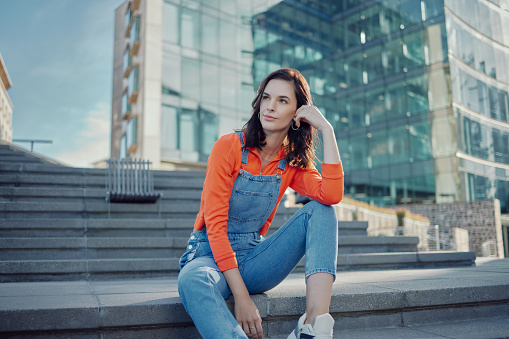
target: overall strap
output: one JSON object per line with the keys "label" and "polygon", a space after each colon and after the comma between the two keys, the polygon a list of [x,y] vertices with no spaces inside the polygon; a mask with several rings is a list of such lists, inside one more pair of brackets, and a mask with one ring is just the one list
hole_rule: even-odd
{"label": "overall strap", "polygon": [[237,131],[236,133],[240,139],[242,148],[242,164],[247,164],[249,152],[247,148],[245,148],[245,145],[242,131]]}
{"label": "overall strap", "polygon": [[278,168],[279,169],[283,171],[285,170],[287,162],[286,163],[286,158],[283,158],[279,161]]}

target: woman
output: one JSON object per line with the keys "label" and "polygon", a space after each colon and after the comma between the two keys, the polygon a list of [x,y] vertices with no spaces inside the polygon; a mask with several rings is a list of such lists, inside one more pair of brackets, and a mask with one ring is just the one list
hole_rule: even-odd
{"label": "woman", "polygon": [[[221,137],[214,145],[210,155],[200,208],[187,249],[180,261],[181,269],[178,280],[179,293],[185,308],[201,335],[206,338],[262,338],[262,320],[250,294],[261,293],[278,285],[293,269],[305,254],[306,312],[299,320],[296,328],[287,338],[315,337],[332,338],[333,318],[328,314],[337,260],[337,222],[333,208],[328,206],[339,202],[343,195],[343,172],[333,128],[313,104],[309,87],[304,77],[295,69],[280,69],[268,75],[261,84],[253,103],[252,115],[244,130]],[[275,233],[264,241],[264,237],[287,187],[314,200],[303,207]],[[324,160],[321,176],[314,167],[313,135],[315,130],[322,132]],[[233,293],[235,317],[227,307],[225,300]]]}

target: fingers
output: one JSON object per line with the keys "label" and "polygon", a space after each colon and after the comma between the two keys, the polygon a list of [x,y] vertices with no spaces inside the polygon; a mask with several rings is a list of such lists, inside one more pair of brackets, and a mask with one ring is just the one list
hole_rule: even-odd
{"label": "fingers", "polygon": [[255,327],[256,327],[256,331],[258,336],[253,338],[257,338],[259,339],[263,338],[263,331],[261,319],[259,320],[261,321],[256,322]]}
{"label": "fingers", "polygon": [[304,105],[303,104],[296,112],[294,118],[296,127],[300,127],[300,124],[301,120],[308,123],[312,126],[316,128],[316,121],[323,117],[322,116],[322,115],[316,106]]}
{"label": "fingers", "polygon": [[246,322],[242,323],[242,327],[244,331],[249,338],[258,339],[262,339],[263,337],[263,331],[261,319],[258,321],[254,322],[250,324]]}
{"label": "fingers", "polygon": [[252,338],[253,337],[251,333],[250,325],[246,322],[243,322],[242,327],[246,335],[250,338]]}

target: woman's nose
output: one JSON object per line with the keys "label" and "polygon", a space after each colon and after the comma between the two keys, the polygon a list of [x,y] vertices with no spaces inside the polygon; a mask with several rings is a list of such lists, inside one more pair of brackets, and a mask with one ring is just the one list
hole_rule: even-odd
{"label": "woman's nose", "polygon": [[272,100],[270,100],[268,105],[267,108],[269,111],[273,111],[275,108],[275,102]]}

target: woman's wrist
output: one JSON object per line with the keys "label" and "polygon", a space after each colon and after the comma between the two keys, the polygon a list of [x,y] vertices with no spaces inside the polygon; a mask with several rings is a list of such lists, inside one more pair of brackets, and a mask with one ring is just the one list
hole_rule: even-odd
{"label": "woman's wrist", "polygon": [[335,135],[334,130],[331,124],[329,122],[326,126],[319,130],[324,138],[327,137],[334,137],[335,140]]}
{"label": "woman's wrist", "polygon": [[238,299],[242,298],[249,297],[249,293],[243,281],[238,268],[234,268],[223,272],[223,274],[229,286],[234,298]]}

